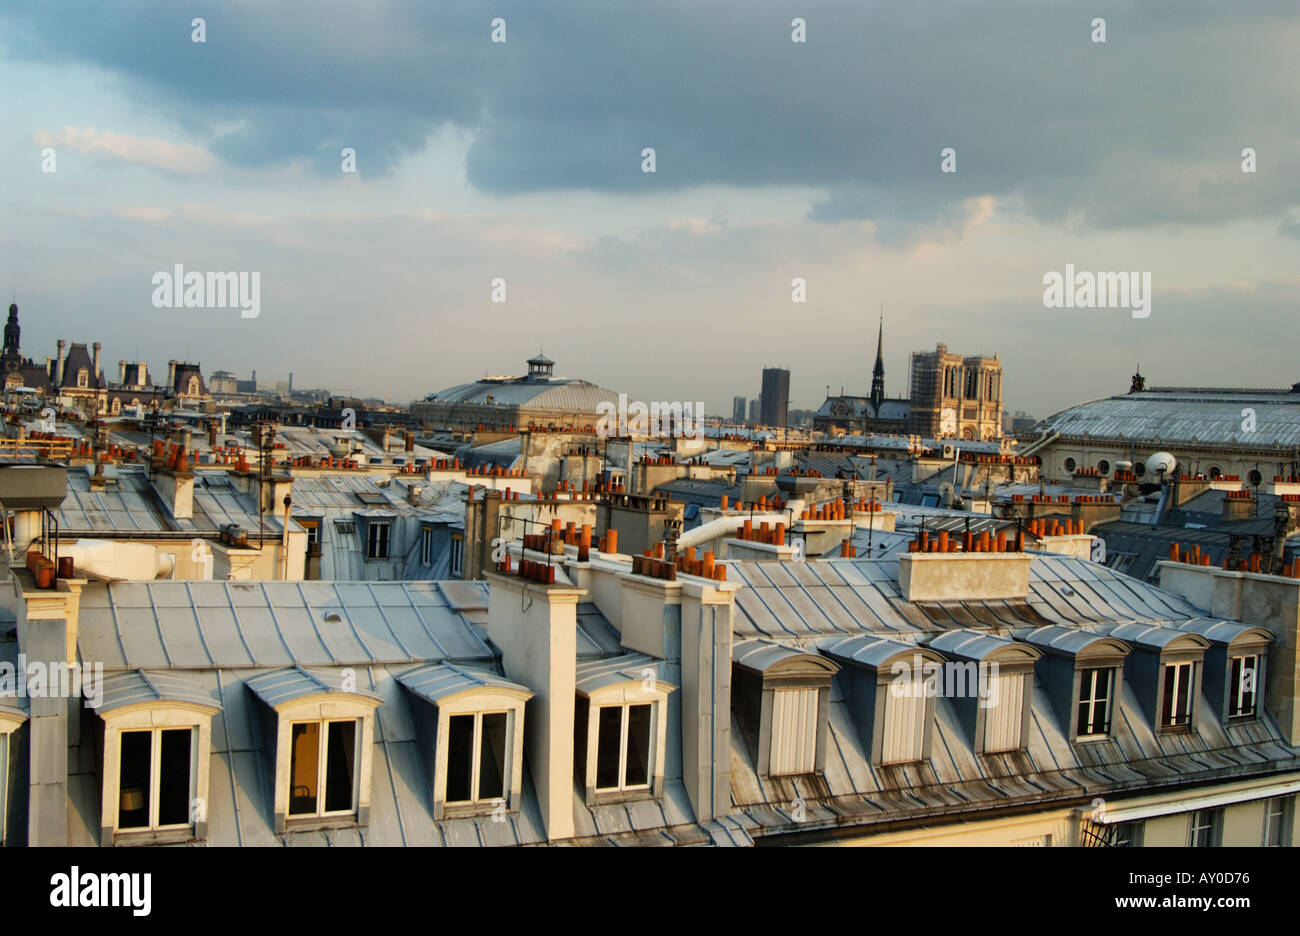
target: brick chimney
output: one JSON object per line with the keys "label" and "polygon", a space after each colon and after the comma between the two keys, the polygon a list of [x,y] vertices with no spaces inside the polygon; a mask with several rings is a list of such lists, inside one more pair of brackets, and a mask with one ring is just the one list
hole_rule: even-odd
{"label": "brick chimney", "polygon": [[93,386],[97,384],[100,373],[100,362],[102,343],[97,341],[92,344],[93,350],[91,384]]}

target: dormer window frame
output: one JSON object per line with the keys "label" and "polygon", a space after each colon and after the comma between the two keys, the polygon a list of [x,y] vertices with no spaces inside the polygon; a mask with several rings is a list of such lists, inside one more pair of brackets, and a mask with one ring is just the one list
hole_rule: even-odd
{"label": "dormer window frame", "polygon": [[[663,796],[667,742],[668,698],[677,687],[654,677],[615,682],[587,692],[578,689],[579,712],[586,708],[586,726],[583,732],[580,717],[576,725],[584,757],[576,763],[587,806],[647,798],[659,799]],[[627,784],[627,752],[630,741],[631,708],[649,705],[647,783]],[[600,747],[601,712],[610,709],[619,710],[619,744],[618,785],[611,787],[597,787]]]}
{"label": "dormer window frame", "polygon": [[[1195,731],[1200,709],[1201,684],[1203,676],[1203,654],[1181,652],[1160,655],[1159,678],[1156,698],[1157,706],[1157,719],[1155,727],[1159,733],[1178,733]],[[1168,708],[1170,704],[1178,707],[1172,714]],[[1179,700],[1185,698],[1185,706],[1179,704]]]}
{"label": "dormer window frame", "polygon": [[[1116,704],[1122,679],[1122,665],[1089,665],[1076,668],[1074,707],[1071,732],[1073,741],[1086,742],[1110,739]],[[1086,725],[1094,729],[1084,733],[1080,730]],[[1083,720],[1087,705],[1087,722]],[[1103,706],[1102,711],[1098,713],[1098,708]],[[1105,686],[1099,685],[1104,680]]]}
{"label": "dormer window frame", "polygon": [[[1045,688],[1054,711],[1070,744],[1090,744],[1113,740],[1118,707],[1122,698],[1127,662],[1133,652],[1133,646],[1119,638],[1060,627],[1055,625],[1035,631],[1021,639],[1045,652],[1036,665],[1036,678]],[[1086,681],[1093,681],[1093,671],[1109,671],[1109,692],[1105,699],[1107,704],[1102,731],[1080,734],[1081,707],[1086,703],[1093,704],[1100,700],[1100,694],[1089,685],[1088,698],[1082,699]],[[1094,711],[1093,726],[1097,719]]]}
{"label": "dormer window frame", "polygon": [[[829,732],[830,683],[840,667],[826,657],[763,639],[751,639],[733,645],[733,711],[743,713],[741,717],[734,716],[733,731],[738,726],[746,732],[746,740],[759,777],[782,778],[819,775],[824,770]],[[753,709],[757,692],[757,712]]]}
{"label": "dormer window frame", "polygon": [[[492,814],[501,802],[509,813],[517,813],[521,806],[526,701],[532,694],[489,687],[464,691],[441,699],[436,703],[437,719],[433,798],[435,819]],[[471,760],[471,797],[467,800],[447,801],[450,760],[451,720],[455,717],[473,717],[474,733]],[[501,796],[482,798],[480,773],[484,716],[506,714],[504,772]]]}
{"label": "dormer window frame", "polygon": [[[1020,752],[1026,749],[1032,715],[1034,667],[1039,654],[1026,646],[1011,646],[1006,654],[989,656],[980,662],[979,679],[1000,679],[1007,677],[1018,680],[1018,697],[1013,700],[999,687],[997,703],[993,705],[986,705],[982,694],[977,705],[976,741],[975,754],[989,756]],[[1003,714],[1003,706],[1014,705],[1014,709],[1008,708],[1015,720],[1015,745],[990,751],[989,730],[998,723],[990,718],[991,713]]]}
{"label": "dormer window frame", "polygon": [[[168,700],[151,700],[100,713],[104,726],[101,795],[101,845],[170,844],[206,839],[207,811],[211,757],[211,720],[219,709],[194,703]],[[189,809],[186,823],[158,825],[161,794],[161,761],[164,732],[190,731]],[[123,828],[121,824],[123,735],[150,733],[150,758],[148,792],[149,821],[145,826]]]}
{"label": "dormer window frame", "polygon": [[[1243,652],[1229,655],[1228,686],[1228,697],[1225,717],[1234,723],[1258,720],[1259,715],[1259,705],[1260,691],[1263,685],[1263,671],[1265,667],[1265,654]],[[1249,703],[1245,702],[1249,695]]]}
{"label": "dormer window frame", "polygon": [[[1258,627],[1237,627],[1229,639],[1224,639],[1223,632],[1233,626],[1229,621],[1205,631],[1213,645],[1205,654],[1203,692],[1216,705],[1225,726],[1250,725],[1261,718],[1269,675],[1269,650],[1276,637],[1266,630]],[[1245,687],[1248,679],[1250,688]]]}
{"label": "dormer window frame", "polygon": [[[274,749],[267,753],[273,767],[273,814],[275,834],[333,828],[364,827],[368,825],[371,796],[375,711],[383,702],[377,694],[359,691],[331,671],[323,675],[296,666],[262,673],[245,680],[246,688],[259,698],[270,718],[268,740],[274,743]],[[329,723],[356,721],[352,800],[352,809],[291,815],[293,750],[293,728],[298,725],[315,723],[321,726],[317,747],[318,771],[328,768]],[[318,781],[317,794],[318,810],[324,810],[324,799],[329,789]]]}
{"label": "dormer window frame", "polygon": [[[878,766],[902,766],[927,762],[931,756],[933,733],[938,697],[925,691],[926,665],[931,664],[943,668],[947,658],[935,651],[917,647],[890,660],[879,672],[885,674],[883,679],[878,679],[877,688],[876,722],[873,730],[872,763]],[[918,725],[915,721],[908,727],[918,735],[909,747],[917,749],[917,757],[904,757],[889,754],[902,747],[900,740],[886,729],[896,722],[897,707],[906,704],[915,706],[919,697],[921,714]],[[895,684],[910,682],[915,685],[902,690],[895,690]],[[895,672],[899,663],[907,664],[906,672]]]}
{"label": "dormer window frame", "polygon": [[[370,801],[374,710],[380,702],[360,695],[348,699],[332,697],[350,695],[345,693],[331,693],[329,697],[310,698],[284,706],[277,711],[274,814],[277,834],[304,829],[368,825]],[[351,808],[338,811],[320,811],[310,814],[290,814],[292,790],[293,727],[305,724],[320,724],[326,749],[323,757],[318,749],[319,770],[327,769],[329,723],[356,722],[353,789]],[[325,798],[326,788],[322,785],[317,792],[318,803]]]}
{"label": "dormer window frame", "polygon": [[[434,820],[495,814],[503,807],[508,814],[521,810],[524,746],[527,702],[535,697],[534,691],[495,674],[471,667],[439,662],[399,674],[397,681],[415,697],[414,717],[421,760],[432,779],[430,797]],[[501,793],[495,797],[482,795],[482,758],[487,718],[505,715],[504,748],[497,768],[501,774]],[[454,765],[458,768],[469,767],[469,799],[449,801],[447,792],[452,772],[452,719],[472,718],[468,765]]]}

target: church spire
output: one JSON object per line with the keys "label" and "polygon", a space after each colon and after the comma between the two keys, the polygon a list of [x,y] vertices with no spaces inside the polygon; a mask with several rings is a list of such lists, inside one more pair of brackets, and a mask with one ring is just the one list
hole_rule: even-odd
{"label": "church spire", "polygon": [[878,416],[885,395],[884,382],[883,345],[883,307],[882,305],[878,330],[878,340],[877,353],[874,368],[870,398],[873,408]]}

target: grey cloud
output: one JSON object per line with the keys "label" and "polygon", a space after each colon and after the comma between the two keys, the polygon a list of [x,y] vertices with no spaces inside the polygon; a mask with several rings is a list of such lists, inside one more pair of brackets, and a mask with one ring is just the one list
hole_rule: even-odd
{"label": "grey cloud", "polygon": [[[614,4],[584,0],[537,5],[516,0],[431,5],[413,2],[338,3],[300,7],[237,3],[212,9],[206,48],[189,43],[188,17],[166,0],[125,0],[112,6],[11,3],[0,17],[11,27],[10,54],[35,60],[85,62],[113,72],[145,106],[167,113],[209,141],[216,154],[240,167],[276,166],[298,158],[335,172],[339,147],[355,145],[372,173],[387,172],[442,125],[455,124],[475,132],[465,168],[471,184],[494,195],[572,189],[644,194],[708,183],[822,186],[829,195],[810,212],[815,220],[873,219],[883,242],[905,243],[923,225],[941,223],[962,199],[989,194],[1022,207],[1038,220],[1107,228],[1216,223],[1237,218],[1276,216],[1276,206],[1300,202],[1297,139],[1295,11],[1280,1],[1238,5],[1111,0],[1090,10],[1025,1],[992,4],[801,2],[797,10],[772,2]],[[1257,147],[1261,170],[1246,183],[1239,170],[1240,148]],[[791,43],[789,20],[796,13],[808,21],[808,43]],[[489,43],[489,22],[497,15],[507,19],[508,43]],[[939,173],[939,150],[957,148],[958,173]],[[658,173],[640,173],[641,147],[657,148]],[[1107,43],[1089,41],[1092,16],[1107,18]]]}

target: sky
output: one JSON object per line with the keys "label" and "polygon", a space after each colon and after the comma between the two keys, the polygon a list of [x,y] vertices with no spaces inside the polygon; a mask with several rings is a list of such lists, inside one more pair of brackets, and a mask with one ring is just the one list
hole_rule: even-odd
{"label": "sky", "polygon": [[[557,369],[645,401],[704,401],[708,413],[729,414],[733,395],[757,396],[764,365],[790,368],[792,408],[816,408],[830,392],[868,393],[882,306],[887,393],[906,397],[907,354],[943,343],[956,353],[998,355],[1004,364],[1004,405],[1042,417],[1077,402],[1124,392],[1138,363],[1152,385],[1287,386],[1300,380],[1294,357],[1300,274],[1300,8],[1292,2],[1061,2],[672,0],[460,0],[456,3],[117,0],[113,3],[5,1],[0,26],[0,298],[19,303],[23,353],[43,361],[59,339],[104,342],[105,371],[115,380],[118,360],[147,360],[157,380],[172,357],[238,373],[404,402],[488,374],[518,373],[540,347]],[[1150,315],[1136,319],[1127,308],[1046,308],[1044,276],[1076,271],[1151,273]],[[258,271],[261,309],[155,307],[155,274],[180,265],[187,271]],[[505,302],[493,302],[495,279],[505,280]]]}

